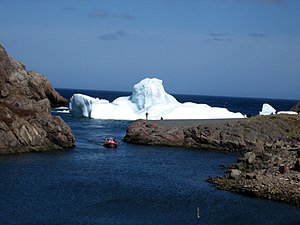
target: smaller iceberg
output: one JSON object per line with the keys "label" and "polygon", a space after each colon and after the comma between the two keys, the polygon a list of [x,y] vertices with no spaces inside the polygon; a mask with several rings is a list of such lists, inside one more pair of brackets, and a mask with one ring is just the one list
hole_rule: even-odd
{"label": "smaller iceberg", "polygon": [[262,107],[262,111],[259,112],[259,115],[269,115],[276,114],[276,110],[270,105],[266,103],[264,103]]}
{"label": "smaller iceberg", "polygon": [[278,114],[287,114],[292,115],[296,115],[299,113],[292,111],[279,111]]}
{"label": "smaller iceberg", "polygon": [[299,113],[292,111],[280,111],[276,113],[276,109],[275,109],[270,105],[266,103],[264,103],[262,107],[262,111],[259,112],[260,115],[266,115],[281,114],[285,114],[296,115]]}
{"label": "smaller iceberg", "polygon": [[71,114],[76,117],[84,117],[98,119],[130,120],[143,119],[157,120],[162,119],[209,119],[232,118],[244,118],[244,116],[240,113],[231,112],[225,108],[214,107],[204,104],[198,104],[189,102],[185,103],[180,103],[171,95],[165,92],[165,90],[162,84],[162,80],[155,78],[146,78],[133,86],[133,91],[131,96],[120,97],[111,102],[104,99],[94,98],[81,94],[75,94],[70,98],[69,109]]}

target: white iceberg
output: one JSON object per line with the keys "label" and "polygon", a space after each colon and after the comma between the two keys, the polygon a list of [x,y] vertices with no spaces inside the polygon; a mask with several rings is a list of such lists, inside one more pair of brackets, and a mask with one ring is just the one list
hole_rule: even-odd
{"label": "white iceberg", "polygon": [[279,111],[278,114],[286,114],[293,115],[297,115],[298,113],[294,111]]}
{"label": "white iceberg", "polygon": [[262,107],[262,111],[259,112],[260,115],[269,115],[276,114],[276,109],[275,109],[270,105],[266,103],[264,103]]}
{"label": "white iceberg", "polygon": [[266,103],[264,103],[262,107],[262,111],[259,112],[260,115],[266,115],[281,114],[286,114],[295,115],[299,113],[292,111],[282,111],[276,112],[276,109],[275,109],[270,105]]}
{"label": "white iceberg", "polygon": [[145,119],[147,114],[148,119],[152,120],[167,119],[209,119],[232,118],[245,118],[241,113],[236,113],[228,111],[226,108],[212,107],[205,104],[198,104],[189,102],[185,103],[180,103],[171,95],[165,92],[162,82],[163,81],[156,78],[145,78],[134,86],[132,96],[120,97],[111,102],[107,100],[95,98],[81,94],[75,94],[70,98],[69,109],[71,114],[76,117],[84,117],[96,119],[132,120],[141,119]]}

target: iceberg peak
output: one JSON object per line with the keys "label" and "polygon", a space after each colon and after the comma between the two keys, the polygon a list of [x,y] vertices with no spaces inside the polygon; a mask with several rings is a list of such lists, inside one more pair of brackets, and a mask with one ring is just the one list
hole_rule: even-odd
{"label": "iceberg peak", "polygon": [[146,109],[156,104],[174,103],[178,103],[176,99],[172,96],[165,92],[164,88],[162,84],[162,80],[155,78],[145,78],[137,84],[134,85],[132,94],[129,99],[132,103],[136,104],[139,110]]}

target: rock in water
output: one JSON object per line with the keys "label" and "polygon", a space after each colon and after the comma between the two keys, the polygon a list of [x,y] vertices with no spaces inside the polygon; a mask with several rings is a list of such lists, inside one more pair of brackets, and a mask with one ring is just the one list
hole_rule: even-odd
{"label": "rock in water", "polygon": [[51,106],[65,106],[69,103],[53,89],[47,78],[33,71],[28,72],[23,64],[15,60],[8,55],[4,48],[0,44],[0,154],[35,151],[43,151],[53,149],[69,148],[74,147],[75,138],[71,130],[60,117],[53,117],[51,114]]}

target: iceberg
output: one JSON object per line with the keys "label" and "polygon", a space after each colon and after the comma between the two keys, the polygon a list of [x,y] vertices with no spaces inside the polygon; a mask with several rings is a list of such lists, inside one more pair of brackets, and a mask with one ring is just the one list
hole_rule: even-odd
{"label": "iceberg", "polygon": [[259,112],[260,115],[268,115],[279,114],[283,114],[296,115],[299,113],[292,111],[278,111],[277,113],[276,109],[275,109],[270,105],[266,103],[264,103],[262,107],[262,111]]}
{"label": "iceberg", "polygon": [[262,107],[262,111],[259,112],[259,115],[269,115],[276,114],[276,109],[275,109],[270,105],[266,103],[264,103]]}
{"label": "iceberg", "polygon": [[96,119],[130,120],[143,119],[157,120],[162,119],[210,119],[233,118],[244,118],[244,115],[238,112],[230,112],[227,108],[213,107],[206,104],[199,104],[190,102],[182,103],[178,102],[176,98],[166,92],[160,79],[154,78],[146,78],[133,86],[133,91],[131,96],[120,97],[111,102],[105,99],[93,98],[89,96],[81,94],[74,94],[70,99],[69,106],[69,110],[72,115],[76,117],[84,117]]}
{"label": "iceberg", "polygon": [[296,115],[299,113],[292,111],[280,111],[276,114],[287,114],[292,115]]}

